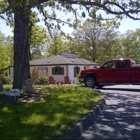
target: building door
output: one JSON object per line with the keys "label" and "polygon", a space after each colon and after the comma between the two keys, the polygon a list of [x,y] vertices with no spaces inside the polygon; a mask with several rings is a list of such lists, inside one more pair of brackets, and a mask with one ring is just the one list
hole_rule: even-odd
{"label": "building door", "polygon": [[80,67],[76,66],[75,68],[74,66],[74,77],[78,76],[76,75],[79,74],[80,70]]}

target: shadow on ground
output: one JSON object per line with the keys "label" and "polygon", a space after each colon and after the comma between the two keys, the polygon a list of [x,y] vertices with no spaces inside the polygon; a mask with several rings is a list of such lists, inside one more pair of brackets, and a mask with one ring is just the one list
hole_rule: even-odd
{"label": "shadow on ground", "polygon": [[[106,97],[106,107],[102,112],[96,121],[81,135],[80,139],[86,140],[91,139],[140,139],[140,94],[126,94],[118,93],[120,92],[117,90],[122,90],[122,89],[116,88],[105,88],[105,89],[103,93]],[[113,90],[111,89],[116,90],[116,91],[112,93],[106,92],[105,90]],[[136,89],[138,90],[133,90],[134,92],[140,92],[140,89]],[[133,91],[131,90],[133,89],[124,89],[123,90],[128,91]]]}

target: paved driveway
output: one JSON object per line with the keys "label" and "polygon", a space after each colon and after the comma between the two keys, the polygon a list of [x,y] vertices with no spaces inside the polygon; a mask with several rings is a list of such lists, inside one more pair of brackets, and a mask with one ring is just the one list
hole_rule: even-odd
{"label": "paved driveway", "polygon": [[82,134],[80,139],[86,140],[91,139],[136,139],[140,139],[140,86],[135,86],[129,85],[125,86],[121,85],[123,86],[114,86],[106,87],[102,90],[101,90],[104,95],[105,95],[106,99],[106,106],[104,110],[103,110],[101,114],[98,118],[88,129],[88,130],[83,133]]}

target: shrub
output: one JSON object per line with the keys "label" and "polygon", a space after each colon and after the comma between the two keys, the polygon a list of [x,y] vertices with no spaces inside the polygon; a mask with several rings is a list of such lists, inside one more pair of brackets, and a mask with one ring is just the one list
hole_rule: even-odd
{"label": "shrub", "polygon": [[9,84],[9,83],[11,80],[11,78],[2,74],[0,76],[0,82],[3,84]]}
{"label": "shrub", "polygon": [[38,79],[40,84],[48,84],[48,77],[46,76],[39,76],[39,78]]}
{"label": "shrub", "polygon": [[4,85],[4,91],[8,91],[8,92],[12,89],[12,85]]}

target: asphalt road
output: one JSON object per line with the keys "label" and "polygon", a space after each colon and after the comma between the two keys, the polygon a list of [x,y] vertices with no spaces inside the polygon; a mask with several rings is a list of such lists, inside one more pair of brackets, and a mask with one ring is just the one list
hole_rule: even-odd
{"label": "asphalt road", "polygon": [[102,93],[106,98],[106,106],[100,115],[97,119],[88,129],[88,130],[83,133],[82,134],[80,139],[84,140],[88,140],[95,139],[95,140],[100,139],[112,139],[110,140],[119,139],[131,139],[129,140],[136,139],[140,140],[140,85],[119,85],[115,86],[107,86],[100,90]]}

